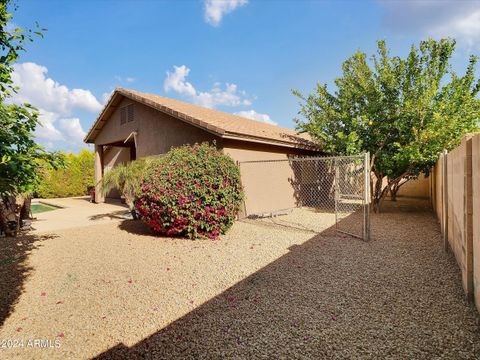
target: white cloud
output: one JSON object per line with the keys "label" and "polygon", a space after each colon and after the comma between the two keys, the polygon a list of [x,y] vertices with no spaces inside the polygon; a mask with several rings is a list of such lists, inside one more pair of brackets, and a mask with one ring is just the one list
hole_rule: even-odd
{"label": "white cloud", "polygon": [[39,109],[39,117],[41,125],[36,128],[35,135],[43,144],[52,144],[60,142],[66,142],[72,145],[82,145],[86,133],[83,129],[79,118],[59,118],[58,114],[41,109]]}
{"label": "white cloud", "polygon": [[480,8],[472,12],[463,16],[451,19],[448,23],[440,24],[435,28],[433,30],[433,34],[437,36],[450,36],[458,39],[463,42],[470,47],[474,46],[480,39]]}
{"label": "white cloud", "polygon": [[64,135],[55,127],[55,123],[58,119],[58,114],[41,109],[37,109],[39,110],[39,118],[41,125],[36,128],[35,134],[38,139],[50,142],[57,141],[61,141],[65,140]]}
{"label": "white cloud", "polygon": [[461,45],[465,45],[469,47],[475,46],[480,40],[480,1],[476,0],[468,1],[454,1],[450,0],[442,1],[388,1],[384,0],[380,2],[384,9],[384,23],[386,27],[398,32],[423,32],[425,35],[435,37],[449,37],[456,38]]}
{"label": "white cloud", "polygon": [[106,92],[102,94],[102,104],[104,105],[109,101],[112,96],[114,92],[114,90],[109,91],[111,92]]}
{"label": "white cloud", "polygon": [[226,83],[223,90],[220,83],[215,83],[213,87],[210,91],[206,92],[197,91],[193,85],[185,79],[189,75],[190,69],[184,65],[181,66],[174,66],[174,71],[172,72],[167,71],[167,75],[164,81],[164,89],[166,92],[173,91],[192,100],[195,104],[209,108],[213,108],[217,106],[229,106],[233,107],[238,106],[247,106],[251,105],[251,101],[245,98],[246,94],[242,91],[238,91],[236,84]]}
{"label": "white cloud", "polygon": [[38,108],[41,126],[37,127],[35,134],[41,143],[50,148],[55,146],[72,149],[72,145],[77,147],[82,144],[82,140],[85,134],[79,118],[71,117],[72,113],[77,110],[85,111],[96,113],[102,109],[102,105],[89,90],[77,88],[70,89],[47,76],[48,68],[34,63],[28,62],[14,65],[14,71],[11,76],[15,86],[19,87],[18,92],[13,94],[8,101],[16,104],[29,103]]}
{"label": "white cloud", "polygon": [[248,0],[204,0],[205,12],[205,20],[210,24],[214,26],[218,26],[221,22],[224,15],[232,12],[239,7],[246,5],[248,2]]}
{"label": "white cloud", "polygon": [[124,77],[117,75],[113,78],[119,82],[126,83],[132,83],[136,81],[136,78],[132,77]]}
{"label": "white cloud", "polygon": [[277,123],[272,120],[271,119],[269,115],[265,114],[257,113],[257,112],[253,110],[249,110],[247,111],[240,111],[235,113],[235,115],[237,115],[254,120],[274,125],[278,125],[278,123]]}
{"label": "white cloud", "polygon": [[62,114],[70,114],[73,109],[78,109],[93,112],[97,112],[101,110],[102,106],[92,93],[88,90],[76,88],[70,89],[64,85],[62,85],[50,78],[46,77],[48,70],[46,67],[34,63],[28,62],[27,63],[15,64],[12,79],[15,85],[21,89],[12,98],[15,103],[22,103],[27,102],[44,109]]}
{"label": "white cloud", "polygon": [[79,118],[68,118],[64,119],[59,119],[59,127],[63,132],[67,138],[67,139],[76,143],[82,143],[86,133],[83,129]]}
{"label": "white cloud", "polygon": [[182,95],[186,96],[195,97],[196,95],[196,91],[192,84],[185,81],[185,80],[191,70],[184,65],[178,67],[174,65],[174,70],[173,74],[167,71],[167,76],[164,82],[164,90],[167,92],[172,90]]}

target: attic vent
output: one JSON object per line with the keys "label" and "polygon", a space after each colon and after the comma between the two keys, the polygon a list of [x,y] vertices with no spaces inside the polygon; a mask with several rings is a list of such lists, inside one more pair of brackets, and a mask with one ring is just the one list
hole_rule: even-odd
{"label": "attic vent", "polygon": [[134,121],[134,104],[131,104],[120,108],[120,124],[122,125],[128,122],[130,122]]}
{"label": "attic vent", "polygon": [[120,124],[122,125],[126,123],[127,114],[126,113],[126,107],[122,107],[121,109],[120,107]]}
{"label": "attic vent", "polygon": [[134,119],[134,106],[135,105],[131,104],[127,106],[127,120],[128,122],[132,122]]}

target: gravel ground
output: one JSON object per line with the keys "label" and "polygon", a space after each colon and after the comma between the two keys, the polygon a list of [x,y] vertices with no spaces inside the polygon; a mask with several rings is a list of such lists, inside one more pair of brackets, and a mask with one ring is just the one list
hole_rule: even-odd
{"label": "gravel ground", "polygon": [[[477,315],[473,307],[464,300],[459,271],[452,255],[443,252],[437,225],[432,214],[425,210],[424,203],[407,204],[399,202],[372,218],[373,240],[369,243],[325,229],[332,224],[332,216],[324,216],[320,226],[311,220],[319,214],[298,211],[281,218],[238,221],[228,234],[217,241],[195,241],[154,238],[141,223],[128,221],[57,231],[55,235],[37,234],[20,238],[16,244],[1,245],[0,258],[0,339],[24,339],[24,348],[0,349],[0,359],[75,359],[198,358],[411,359],[480,359],[480,335]],[[28,339],[60,340],[60,347],[50,349],[26,348]]]}

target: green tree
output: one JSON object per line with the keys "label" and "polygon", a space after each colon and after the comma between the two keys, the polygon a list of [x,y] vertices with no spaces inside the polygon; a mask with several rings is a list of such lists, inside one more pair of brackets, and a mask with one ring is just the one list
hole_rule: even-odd
{"label": "green tree", "polygon": [[[477,130],[480,118],[480,103],[478,96],[480,89],[480,81],[475,75],[478,58],[471,55],[465,74],[461,77],[451,68],[450,61],[455,49],[455,41],[450,39],[434,40],[429,39],[412,46],[407,57],[391,56],[385,42],[378,41],[378,51],[369,61],[366,54],[359,51],[342,64],[343,75],[335,80],[336,92],[329,92],[326,85],[317,84],[316,93],[304,96],[294,89],[293,93],[302,99],[300,111],[301,118],[296,120],[298,130],[307,132],[328,151],[335,154],[352,154],[366,152],[371,153],[372,193],[374,209],[378,210],[381,201],[389,190],[396,192],[402,184],[423,172],[427,175],[443,149],[451,149],[459,143],[464,134]],[[383,178],[387,178],[387,186],[382,185]]]}
{"label": "green tree", "polygon": [[20,217],[17,208],[16,197],[20,194],[31,192],[40,179],[38,170],[40,162],[48,162],[54,166],[58,165],[56,154],[47,152],[33,140],[33,132],[39,123],[38,113],[34,107],[29,104],[17,105],[11,104],[7,101],[16,90],[12,81],[13,64],[17,61],[20,52],[25,50],[24,46],[27,41],[32,41],[34,35],[42,35],[41,31],[25,30],[17,28],[12,31],[8,30],[7,24],[12,18],[12,14],[8,9],[10,1],[6,0],[0,0],[0,160],[0,230],[8,234],[15,234],[18,229]]}
{"label": "green tree", "polygon": [[60,168],[53,167],[48,163],[43,164],[41,172],[41,178],[35,190],[38,197],[45,198],[52,198],[63,197],[80,196],[88,194],[88,188],[94,186],[94,153],[86,149],[82,149],[77,155],[72,153],[62,154],[64,158],[64,166]]}

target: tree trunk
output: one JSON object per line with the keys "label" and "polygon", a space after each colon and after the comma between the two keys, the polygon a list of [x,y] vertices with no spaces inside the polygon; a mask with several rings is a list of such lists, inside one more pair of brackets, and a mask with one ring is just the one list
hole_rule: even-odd
{"label": "tree trunk", "polygon": [[24,197],[24,201],[20,212],[20,221],[24,220],[31,219],[30,212],[31,214],[31,205],[32,195],[29,194]]}
{"label": "tree trunk", "polygon": [[0,233],[3,237],[3,235],[7,235],[8,231],[7,223],[8,223],[5,206],[4,205],[3,200],[0,196]]}
{"label": "tree trunk", "polygon": [[398,184],[393,184],[391,188],[390,189],[390,197],[391,201],[396,201],[397,199],[397,193],[400,187]]}
{"label": "tree trunk", "polygon": [[397,179],[391,182],[391,187],[390,191],[391,195],[391,199],[392,201],[396,201],[397,195],[398,192],[401,186],[402,186],[409,181],[409,178],[401,177],[402,178],[397,178]]}
{"label": "tree trunk", "polygon": [[18,216],[16,200],[15,196],[5,196],[0,199],[0,226],[2,231],[8,236],[16,236],[19,229],[19,216]]}
{"label": "tree trunk", "polygon": [[382,189],[383,176],[379,173],[375,173],[375,182],[373,194],[373,200],[372,202],[373,206],[373,210],[376,214],[377,213],[379,212]]}
{"label": "tree trunk", "polygon": [[373,210],[375,213],[379,213],[380,211],[381,204],[390,189],[392,184],[388,183],[385,187],[381,186],[383,185],[383,177],[381,174],[375,173],[375,177],[376,177],[372,202],[373,204]]}

